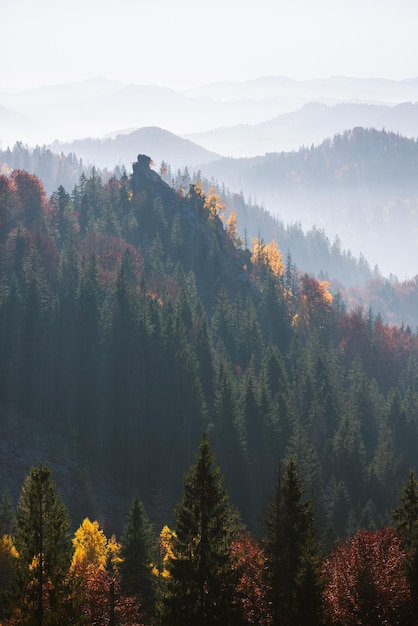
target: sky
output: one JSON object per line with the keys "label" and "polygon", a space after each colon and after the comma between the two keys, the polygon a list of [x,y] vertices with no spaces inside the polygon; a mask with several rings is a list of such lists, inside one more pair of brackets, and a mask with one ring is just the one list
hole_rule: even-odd
{"label": "sky", "polygon": [[83,80],[97,75],[127,83],[164,85],[178,90],[218,81],[242,81],[269,75],[284,76],[301,80],[334,76],[346,76],[402,79],[418,76],[418,2],[413,0],[287,0],[159,0],[70,0],[0,0],[0,90],[18,90],[37,86]]}

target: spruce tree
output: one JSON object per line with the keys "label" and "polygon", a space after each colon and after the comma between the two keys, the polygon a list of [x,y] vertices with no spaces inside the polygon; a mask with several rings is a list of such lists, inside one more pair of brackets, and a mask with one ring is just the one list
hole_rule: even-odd
{"label": "spruce tree", "polygon": [[219,474],[220,470],[215,466],[215,456],[211,448],[207,435],[203,433],[195,463],[185,475],[183,496],[175,511],[177,526],[173,541],[173,557],[170,563],[166,594],[163,603],[163,624],[187,626],[186,625],[222,624],[226,626],[232,623],[233,611],[231,600],[234,587],[234,563],[231,556],[231,544],[237,533],[239,527],[237,515],[229,501],[229,497]]}
{"label": "spruce tree", "polygon": [[266,559],[266,574],[269,590],[268,594],[272,613],[272,625],[297,626],[319,624],[320,591],[317,547],[313,525],[313,507],[311,501],[303,499],[302,481],[298,477],[295,463],[292,459],[288,462],[283,475],[280,471],[274,498],[271,502],[265,520],[267,532],[264,541]]}
{"label": "spruce tree", "polygon": [[18,585],[16,598],[26,624],[41,626],[45,624],[67,623],[62,611],[67,604],[66,585],[72,550],[69,529],[70,523],[68,513],[59,496],[50,469],[41,463],[36,467],[32,467],[23,485],[16,515],[16,530],[15,543],[19,556],[16,560]]}
{"label": "spruce tree", "polygon": [[143,504],[139,497],[135,497],[128,515],[121,542],[121,551],[120,555],[122,559],[119,569],[122,590],[129,595],[136,595],[140,597],[143,610],[147,616],[152,616],[154,608],[155,596],[155,588],[154,577],[151,571],[153,556],[153,540],[152,529]]}

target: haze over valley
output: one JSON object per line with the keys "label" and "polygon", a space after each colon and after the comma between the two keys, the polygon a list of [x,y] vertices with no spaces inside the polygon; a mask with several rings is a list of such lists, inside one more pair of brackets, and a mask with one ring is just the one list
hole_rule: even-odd
{"label": "haze over valley", "polygon": [[[286,224],[301,223],[305,232],[313,227],[323,229],[332,242],[338,236],[342,246],[356,256],[362,255],[385,276],[393,275],[402,280],[415,276],[414,260],[417,254],[415,138],[418,134],[418,105],[414,99],[418,91],[418,79],[397,80],[359,79],[342,77],[302,81],[270,76],[255,80],[215,83],[181,91],[149,85],[128,85],[119,81],[97,78],[0,95],[0,138],[4,151],[18,141],[29,147],[48,144],[52,152],[77,155],[85,165],[112,170],[116,166],[128,168],[138,152],[149,153],[158,172],[161,162],[169,165],[173,173],[185,168],[203,175],[254,201]],[[268,241],[272,234],[260,229],[261,236]],[[249,226],[242,222],[239,226],[242,234]],[[396,246],[400,236],[405,245]]]}

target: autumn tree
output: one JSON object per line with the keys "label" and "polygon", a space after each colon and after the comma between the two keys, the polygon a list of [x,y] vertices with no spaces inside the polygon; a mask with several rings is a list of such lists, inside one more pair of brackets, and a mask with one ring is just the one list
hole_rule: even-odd
{"label": "autumn tree", "polygon": [[396,532],[390,528],[383,528],[375,532],[359,530],[352,539],[340,545],[323,563],[323,574],[325,579],[324,602],[327,624],[334,626],[379,626],[386,624],[407,626],[416,622],[412,620],[409,588],[405,573],[405,562],[406,556]]}
{"label": "autumn tree", "polygon": [[242,239],[240,238],[237,226],[237,220],[236,211],[232,211],[229,215],[226,222],[226,231],[229,237],[234,244],[237,249],[242,248]]}
{"label": "autumn tree", "polygon": [[264,575],[264,570],[266,563],[266,558],[261,544],[247,532],[243,532],[232,542],[231,553],[234,563],[234,568],[237,574],[233,603],[237,605],[240,618],[244,624],[255,624],[259,626],[268,626],[271,622],[270,607],[268,601],[268,588]]}
{"label": "autumn tree", "polygon": [[307,332],[311,332],[316,331],[323,334],[328,328],[331,320],[331,307],[333,298],[329,290],[330,286],[329,281],[320,281],[306,274],[299,280],[298,298],[299,296],[298,311],[293,319],[293,324]]}
{"label": "autumn tree", "polygon": [[0,621],[7,616],[14,604],[14,597],[13,590],[16,584],[16,562],[19,556],[14,544],[13,537],[9,534],[0,535]]}
{"label": "autumn tree", "polygon": [[210,219],[214,219],[216,217],[220,216],[221,211],[225,211],[225,205],[217,191],[214,187],[211,187],[208,192],[206,196],[204,204],[204,208],[208,210]]}
{"label": "autumn tree", "polygon": [[97,521],[92,521],[88,518],[85,518],[75,533],[73,540],[74,551],[71,565],[73,569],[81,566],[86,568],[90,566],[100,569],[104,569],[107,563],[108,549],[108,541],[104,532]]}
{"label": "autumn tree", "polygon": [[311,500],[305,500],[301,479],[297,476],[297,467],[291,458],[283,472],[279,471],[275,494],[270,504],[265,518],[266,530],[264,541],[264,549],[266,557],[266,580],[269,587],[268,596],[272,612],[272,625],[298,626],[320,624],[320,601],[319,564],[317,552],[317,546],[313,524],[313,506]]}
{"label": "autumn tree", "polygon": [[77,591],[79,603],[76,620],[77,626],[103,625],[134,626],[140,626],[144,623],[141,604],[136,596],[127,595],[121,590],[118,578],[104,568],[89,567],[82,575],[77,575]]}
{"label": "autumn tree", "polygon": [[59,614],[66,621],[62,612],[68,599],[66,581],[71,558],[71,543],[69,533],[69,519],[68,514],[58,494],[50,469],[42,463],[31,469],[23,485],[16,515],[15,547],[19,556],[16,560],[18,587],[18,605],[23,614],[27,616],[27,624],[56,624]]}
{"label": "autumn tree", "polygon": [[284,265],[281,253],[275,241],[273,240],[267,244],[259,238],[254,238],[252,241],[252,246],[251,261],[253,265],[260,272],[267,270],[269,270],[274,277],[281,278],[284,272]]}
{"label": "autumn tree", "polygon": [[238,527],[237,516],[231,505],[222,480],[219,476],[219,468],[214,467],[215,457],[206,434],[203,433],[195,463],[184,476],[184,494],[175,511],[177,525],[176,532],[172,539],[173,557],[169,564],[169,575],[167,579],[167,589],[163,609],[163,623],[172,625],[186,625],[222,623],[226,625],[231,623],[233,608],[231,604],[234,587],[234,572],[231,551],[232,540],[236,537]]}

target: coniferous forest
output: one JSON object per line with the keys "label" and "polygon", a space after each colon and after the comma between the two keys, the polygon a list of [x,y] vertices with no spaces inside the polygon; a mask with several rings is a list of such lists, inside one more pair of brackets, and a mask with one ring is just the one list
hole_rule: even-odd
{"label": "coniferous forest", "polygon": [[418,433],[418,336],[408,327],[386,325],[377,311],[347,308],[341,296],[331,295],[329,283],[297,270],[290,253],[259,237],[246,242],[240,237],[234,211],[223,217],[226,208],[220,194],[196,181],[185,191],[176,191],[150,168],[150,158],[139,154],[132,171],[103,182],[96,170],[82,176],[72,190],[61,186],[48,198],[39,178],[21,169],[0,177],[0,397],[2,410],[30,417],[44,432],[59,433],[72,443],[60,454],[90,465],[130,495],[120,521],[79,519],[72,511],[81,509],[75,493],[72,503],[62,501],[48,465],[32,466],[14,503],[5,480],[0,508],[0,623],[9,624],[335,624],[418,624],[418,487],[416,480]]}

